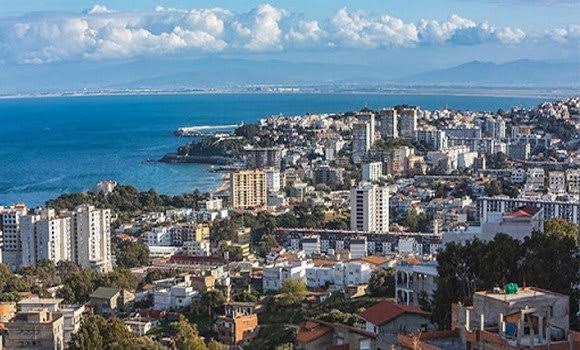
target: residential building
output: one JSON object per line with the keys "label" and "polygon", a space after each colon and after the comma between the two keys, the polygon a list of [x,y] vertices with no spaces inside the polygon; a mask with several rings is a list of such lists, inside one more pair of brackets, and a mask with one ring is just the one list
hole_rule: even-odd
{"label": "residential building", "polygon": [[371,181],[369,182],[378,181],[382,176],[382,162],[372,162],[368,163],[364,163],[362,166],[362,179],[365,181]]}
{"label": "residential building", "polygon": [[370,149],[372,145],[371,128],[370,123],[355,123],[353,126],[353,136],[352,155],[352,159],[355,164],[360,164],[362,161],[365,155]]}
{"label": "residential building", "polygon": [[473,293],[473,306],[453,305],[452,312],[452,325],[458,330],[465,347],[469,349],[539,349],[573,349],[580,348],[580,335],[569,330],[569,296],[533,287],[518,288],[516,284],[507,284],[504,289],[498,287],[491,291],[481,291]]}
{"label": "residential building", "polygon": [[39,309],[25,312],[18,312],[12,321],[5,324],[3,336],[3,349],[10,350],[46,350],[50,349],[55,350],[60,350],[64,349],[64,318],[62,314],[58,312],[51,312],[45,309]]}
{"label": "residential building", "polygon": [[354,327],[337,323],[332,323],[314,319],[306,319],[300,326],[296,337],[295,348],[297,350],[341,349],[358,350],[377,350],[376,338],[376,334]]}
{"label": "residential building", "polygon": [[218,317],[215,323],[215,329],[218,334],[218,341],[230,346],[236,346],[249,343],[257,335],[258,321],[257,315],[254,311],[256,306],[251,303],[227,303],[223,306],[225,310],[224,315]]}
{"label": "residential building", "polygon": [[64,340],[65,344],[69,343],[73,335],[80,329],[81,323],[85,309],[85,305],[67,305],[61,307],[59,311],[63,314],[64,320],[64,326],[63,330],[64,336]]}
{"label": "residential building", "polygon": [[357,113],[356,118],[361,122],[369,125],[370,131],[370,139],[371,147],[374,142],[376,137],[376,128],[375,115],[373,112],[369,111],[364,111]]}
{"label": "residential building", "polygon": [[512,183],[519,184],[525,183],[527,178],[527,173],[525,169],[521,168],[515,168],[511,173],[510,179]]}
{"label": "residential building", "polygon": [[571,201],[550,201],[533,199],[517,198],[509,198],[505,196],[499,196],[495,197],[479,197],[477,200],[477,211],[480,222],[486,222],[489,213],[494,212],[498,212],[503,213],[516,211],[519,207],[536,207],[541,208],[544,216],[544,220],[548,220],[554,218],[561,218],[576,224],[580,223],[580,219],[579,204],[577,200]]}
{"label": "residential building", "polygon": [[381,128],[381,137],[389,139],[394,139],[398,138],[398,121],[397,110],[393,109],[382,109],[379,113],[380,124]]}
{"label": "residential building", "polygon": [[444,130],[440,130],[435,129],[433,130],[417,130],[415,137],[416,141],[417,141],[432,147],[436,150],[444,150],[448,148],[447,137]]}
{"label": "residential building", "polygon": [[351,218],[351,230],[356,231],[381,232],[388,232],[389,228],[389,195],[387,187],[369,183],[360,183],[359,185],[351,189],[350,196]]}
{"label": "residential building", "polygon": [[263,170],[255,169],[253,170],[244,170],[236,172],[230,174],[230,198],[232,207],[236,209],[248,209],[266,206],[267,196],[267,186],[266,175]]}
{"label": "residential building", "polygon": [[482,138],[482,132],[481,128],[477,127],[460,127],[456,128],[447,128],[444,130],[447,137],[452,138],[466,139],[469,138],[479,139]]}
{"label": "residential building", "polygon": [[[568,193],[575,195],[580,195],[580,169],[567,169],[566,172],[566,177],[567,187]],[[6,238],[6,233],[5,236]]]}
{"label": "residential building", "polygon": [[222,209],[222,199],[220,198],[209,198],[211,199],[203,200],[198,202],[197,205],[199,211],[204,211],[209,212],[214,211],[218,211]]}
{"label": "residential building", "polygon": [[420,307],[422,299],[428,301],[432,300],[437,284],[438,273],[436,263],[429,262],[427,263],[412,264],[408,263],[400,263],[396,265],[395,290],[396,302],[400,304]]}
{"label": "residential building", "polygon": [[199,292],[193,289],[193,287],[186,284],[179,284],[166,288],[160,288],[153,291],[153,310],[167,311],[184,308],[190,306],[195,298],[199,297]]}
{"label": "residential building", "polygon": [[1,260],[10,270],[14,271],[20,267],[22,259],[22,246],[20,232],[20,223],[21,217],[27,214],[28,208],[23,204],[18,204],[8,207],[0,207],[0,230],[2,233],[1,245],[2,253]]}
{"label": "residential building", "polygon": [[561,171],[549,171],[548,174],[548,192],[556,194],[562,194],[567,192],[566,184],[566,176],[565,172]]}
{"label": "residential building", "polygon": [[267,168],[265,170],[267,186],[267,189],[269,193],[275,193],[280,191],[281,189],[281,180],[280,169],[278,168]]}
{"label": "residential building", "polygon": [[113,266],[111,242],[111,213],[109,209],[98,209],[91,205],[80,205],[71,212],[63,215],[69,215],[72,220],[72,258],[77,264],[83,268],[90,268],[100,272],[107,272],[111,271]]}
{"label": "residential building", "polygon": [[343,174],[344,170],[342,168],[330,167],[327,163],[314,169],[313,176],[313,181],[315,185],[324,184],[329,186],[333,186],[341,184],[343,179]]}
{"label": "residential building", "polygon": [[279,290],[286,279],[290,279],[305,280],[306,272],[306,268],[310,266],[306,261],[301,261],[289,263],[277,264],[265,266],[263,270],[263,292],[274,291]]}
{"label": "residential building", "polygon": [[542,192],[545,187],[545,172],[543,168],[530,168],[527,172],[526,183],[526,187],[535,192]]}
{"label": "residential building", "polygon": [[531,151],[531,147],[529,142],[525,141],[518,141],[513,142],[508,145],[508,154],[507,154],[510,159],[519,160],[525,160],[529,159]]}
{"label": "residential building", "polygon": [[359,314],[365,323],[364,330],[377,336],[377,349],[387,350],[396,344],[397,335],[402,332],[413,332],[426,331],[434,328],[430,320],[430,314],[415,306],[399,305],[387,300],[383,301],[370,307]]}
{"label": "residential building", "polygon": [[418,108],[403,108],[399,110],[400,116],[400,137],[408,139],[414,139],[417,128]]}
{"label": "residential building", "polygon": [[42,260],[49,260],[55,263],[60,261],[72,259],[71,224],[71,219],[67,217],[58,217],[53,209],[37,209],[34,214],[22,216],[20,220],[21,255],[22,259],[20,266],[26,266],[33,265]]}
{"label": "residential building", "polygon": [[244,149],[244,153],[246,158],[246,165],[248,169],[260,169],[269,168],[280,169],[281,165],[281,149],[277,147],[265,147],[261,148],[257,147],[253,147]]}
{"label": "residential building", "polygon": [[117,313],[123,307],[134,299],[134,294],[128,291],[121,289],[109,287],[98,287],[90,296],[90,300],[89,304],[95,313],[106,316],[111,316]]}

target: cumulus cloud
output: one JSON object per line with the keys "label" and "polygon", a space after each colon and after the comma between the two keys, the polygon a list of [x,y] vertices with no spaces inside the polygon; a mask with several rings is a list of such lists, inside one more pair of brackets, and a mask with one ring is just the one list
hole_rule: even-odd
{"label": "cumulus cloud", "polygon": [[[477,22],[454,14],[445,20],[425,19],[416,23],[408,22],[388,14],[378,15],[342,8],[328,19],[318,20],[308,19],[268,4],[263,4],[246,13],[238,13],[222,8],[181,9],[158,6],[153,11],[140,13],[117,12],[101,5],[96,5],[78,15],[50,13],[40,14],[26,14],[14,17],[0,18],[0,61],[24,64],[38,64],[62,61],[87,60],[101,60],[193,52],[221,52],[225,51],[264,52],[307,49],[357,48],[364,49],[428,46],[433,45],[475,45],[489,42],[504,45],[518,45],[533,36],[519,29],[510,27],[497,27],[488,22]],[[574,25],[564,28],[551,30],[541,34],[542,38],[563,45],[574,45],[580,41],[580,26]]]}

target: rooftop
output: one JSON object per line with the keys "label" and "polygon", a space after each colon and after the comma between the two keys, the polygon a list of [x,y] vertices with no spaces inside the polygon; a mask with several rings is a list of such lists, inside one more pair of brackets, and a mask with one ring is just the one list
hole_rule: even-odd
{"label": "rooftop", "polygon": [[404,314],[417,314],[427,316],[431,314],[419,308],[414,306],[400,305],[396,304],[389,300],[383,300],[383,301],[370,307],[364,311],[360,313],[360,316],[367,321],[375,325],[380,326],[385,324],[399,317]]}
{"label": "rooftop", "polygon": [[562,297],[563,295],[553,292],[534,287],[524,287],[518,289],[517,293],[509,294],[502,290],[500,292],[492,291],[480,291],[475,293],[475,295],[484,297],[500,301],[508,302],[517,301],[522,301],[528,299],[532,299],[540,297]]}

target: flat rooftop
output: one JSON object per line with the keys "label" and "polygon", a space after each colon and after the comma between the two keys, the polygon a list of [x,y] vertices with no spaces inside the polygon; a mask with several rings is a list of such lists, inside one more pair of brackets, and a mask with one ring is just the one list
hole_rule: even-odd
{"label": "flat rooftop", "polygon": [[499,293],[491,291],[484,291],[476,292],[475,295],[484,297],[500,301],[508,302],[517,301],[521,301],[529,299],[534,299],[539,297],[544,298],[559,298],[564,296],[561,294],[536,288],[530,287],[520,288],[517,293],[512,294],[508,294],[503,291]]}

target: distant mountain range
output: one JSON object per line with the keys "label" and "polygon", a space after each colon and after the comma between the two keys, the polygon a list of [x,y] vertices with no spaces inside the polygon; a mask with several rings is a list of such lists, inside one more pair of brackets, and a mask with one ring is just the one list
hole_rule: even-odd
{"label": "distant mountain range", "polygon": [[377,68],[362,65],[314,62],[294,62],[278,60],[256,60],[215,57],[198,59],[156,59],[119,62],[88,62],[34,65],[0,66],[0,94],[76,91],[103,89],[179,89],[243,87],[250,85],[317,85],[354,84],[365,86],[406,86],[429,85],[480,86],[501,87],[505,86],[524,87],[580,87],[580,67],[578,63],[551,63],[539,61],[521,60],[499,64],[488,62],[474,61],[450,68],[409,75],[414,67],[393,68],[387,63]]}
{"label": "distant mountain range", "polygon": [[580,63],[552,63],[529,60],[518,60],[500,64],[489,62],[474,61],[450,68],[413,75],[399,80],[400,83],[414,84],[453,85],[487,85],[516,86],[520,85],[533,86],[580,86]]}

